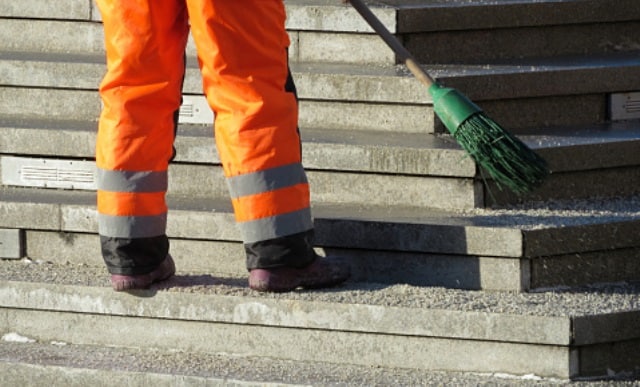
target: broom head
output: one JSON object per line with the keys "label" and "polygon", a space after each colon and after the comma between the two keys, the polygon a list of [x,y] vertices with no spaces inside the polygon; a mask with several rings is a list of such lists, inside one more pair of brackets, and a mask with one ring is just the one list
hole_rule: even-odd
{"label": "broom head", "polygon": [[459,144],[472,158],[483,169],[495,180],[499,187],[506,187],[517,194],[527,193],[539,186],[549,173],[546,162],[526,145],[484,114],[480,108],[463,95],[454,89],[443,87],[435,83],[428,89],[433,98],[434,110],[445,126]]}

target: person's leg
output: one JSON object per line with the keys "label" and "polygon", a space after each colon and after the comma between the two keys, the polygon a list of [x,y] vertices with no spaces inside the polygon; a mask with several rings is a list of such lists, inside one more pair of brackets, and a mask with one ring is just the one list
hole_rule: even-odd
{"label": "person's leg", "polygon": [[[288,35],[284,27],[286,15],[282,0],[245,0],[238,2],[222,0],[187,0],[191,24],[203,76],[205,94],[215,114],[216,143],[227,180],[235,214],[244,241],[251,287],[260,290],[289,290],[298,286],[316,286],[341,282],[348,276],[348,271],[343,264],[336,279],[334,266],[323,271],[309,268],[320,266],[324,269],[327,260],[317,260],[313,248],[313,222],[311,214],[309,186],[301,161],[301,150],[298,129],[298,109],[294,84],[289,72],[287,60]],[[308,271],[314,271],[315,283],[299,282]]]}
{"label": "person's leg", "polygon": [[107,72],[100,86],[103,109],[100,117],[96,147],[98,224],[103,258],[112,277],[112,284],[116,290],[145,287],[156,281],[172,275],[175,270],[169,251],[169,243],[165,232],[167,209],[165,201],[168,164],[172,156],[177,113],[181,102],[181,90],[184,73],[184,51],[188,34],[188,23],[186,9],[182,0],[151,0],[147,1],[97,0],[104,24]]}

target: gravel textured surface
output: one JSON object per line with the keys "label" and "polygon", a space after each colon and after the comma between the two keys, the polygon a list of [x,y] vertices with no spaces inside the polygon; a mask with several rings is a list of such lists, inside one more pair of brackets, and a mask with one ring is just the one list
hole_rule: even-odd
{"label": "gravel textured surface", "polygon": [[73,345],[64,343],[15,342],[4,340],[0,343],[0,362],[13,363],[24,363],[53,366],[108,370],[115,373],[130,372],[139,372],[169,375],[184,375],[206,379],[233,381],[320,386],[393,386],[443,385],[537,386],[552,385],[636,385],[638,381],[633,374],[618,374],[613,380],[603,381],[591,380],[573,381],[543,378],[532,375],[519,376],[503,374],[484,374],[423,371],[404,369],[394,369],[313,362],[305,362],[184,352]]}
{"label": "gravel textured surface", "polygon": [[[634,373],[612,375],[610,380],[586,380],[574,381],[540,378],[534,375],[518,376],[512,375],[439,372],[312,362],[298,362],[282,360],[147,349],[132,349],[73,345],[65,343],[43,343],[21,337],[19,332],[4,333],[0,344],[0,363],[48,365],[102,371],[98,373],[87,371],[88,377],[108,379],[111,372],[120,375],[124,372],[143,372],[151,380],[169,375],[184,375],[196,378],[198,383],[240,381],[263,385],[267,383],[280,384],[326,386],[354,385],[363,386],[473,385],[507,386],[576,385],[640,385],[640,368]],[[450,310],[500,312],[516,314],[558,316],[595,314],[625,311],[640,311],[640,284],[614,284],[599,287],[545,291],[540,293],[488,292],[351,282],[337,288],[319,291],[299,291],[282,294],[261,294],[248,290],[245,278],[218,278],[211,274],[178,272],[175,277],[156,286],[160,291],[221,295],[228,295],[323,302],[383,305],[413,308],[436,308]],[[56,264],[25,259],[0,261],[0,281],[22,281],[102,287],[109,287],[108,275],[103,267],[72,264]]]}
{"label": "gravel textured surface", "polygon": [[[364,304],[401,307],[493,312],[523,315],[556,316],[580,316],[607,313],[631,311],[640,311],[640,283],[621,283],[598,286],[569,289],[556,289],[534,293],[473,291],[403,285],[349,282],[342,286],[320,291],[299,291],[281,294],[261,294],[247,289],[247,278],[220,278],[210,274],[194,273],[183,273],[178,271],[175,277],[156,286],[170,292],[244,296],[340,303]],[[108,277],[105,268],[72,264],[56,264],[23,260],[17,261],[5,260],[0,263],[0,280],[12,280],[109,287]]]}
{"label": "gravel textured surface", "polygon": [[596,198],[580,200],[573,199],[538,202],[510,206],[503,208],[486,209],[482,208],[468,210],[462,212],[463,216],[472,218],[477,221],[482,220],[482,225],[506,226],[510,225],[525,229],[537,229],[552,226],[556,227],[600,223],[640,220],[640,195],[617,198]]}

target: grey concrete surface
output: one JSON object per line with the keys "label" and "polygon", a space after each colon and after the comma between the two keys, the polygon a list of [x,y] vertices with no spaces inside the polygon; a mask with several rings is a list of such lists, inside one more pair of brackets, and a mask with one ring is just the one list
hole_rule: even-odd
{"label": "grey concrete surface", "polygon": [[[290,328],[318,329],[392,335],[421,336],[554,345],[569,345],[572,337],[570,320],[565,317],[515,315],[466,311],[409,308],[369,305],[358,305],[358,298],[342,303],[330,303],[288,300],[285,295],[282,300],[270,300],[260,297],[201,294],[198,290],[198,278],[192,282],[187,276],[174,291],[158,292],[148,299],[141,292],[137,298],[125,293],[115,293],[109,288],[34,283],[10,281],[0,285],[0,299],[4,308],[15,308],[96,314],[218,323],[241,324]],[[95,281],[86,275],[97,273],[98,269],[76,270],[73,274],[78,282]],[[628,330],[629,337],[634,338],[636,333]]]}
{"label": "grey concrete surface", "polygon": [[[427,4],[417,7],[413,4],[400,3],[391,4],[400,8],[374,6],[373,8],[392,31],[412,32],[407,46],[422,60],[440,63],[449,61],[454,51],[456,60],[478,60],[484,56],[496,58],[549,53],[551,49],[556,54],[585,53],[585,47],[602,52],[634,49],[638,43],[629,32],[637,29],[637,12],[635,5],[627,1],[616,7],[605,7],[602,2],[583,2],[571,1],[559,4],[555,2],[542,2],[538,4],[517,4],[508,8],[484,3],[472,6],[443,7]],[[381,63],[392,64],[396,61],[391,53],[351,8],[338,2],[305,2],[289,1],[287,26],[295,43],[292,52],[292,60],[325,60],[358,63]],[[53,23],[46,21],[26,24],[18,19],[6,19],[5,26],[31,32],[24,35],[31,43],[32,48],[61,50],[65,52],[87,51],[81,42],[88,43],[82,38],[87,35],[73,31],[55,42],[48,40],[47,32],[64,26],[65,21],[59,20]],[[19,7],[6,4],[0,13],[8,17],[39,16],[34,14],[36,7],[31,1]],[[93,5],[69,3],[80,20],[100,21],[100,16]],[[450,33],[446,30],[479,30],[492,35],[491,39],[485,40],[480,50],[473,34]],[[87,23],[96,39],[88,45],[95,50],[95,40],[101,42],[100,23]],[[521,52],[523,45],[518,43],[523,40],[541,43],[537,52],[536,46],[528,45],[525,53]],[[598,34],[591,34],[589,23],[604,23]],[[4,42],[9,49],[17,47],[16,43]],[[559,33],[562,37],[573,35],[573,39],[556,39]],[[50,18],[64,17],[54,11]],[[564,41],[564,45],[550,45],[555,41]],[[333,39],[326,39],[327,32],[335,35]],[[457,50],[445,49],[451,43]],[[487,41],[496,43],[495,47],[486,45]],[[23,49],[30,43],[19,44]],[[331,59],[326,57],[326,53],[332,53]],[[369,34],[352,34],[365,31]],[[560,13],[561,8],[569,11]]]}
{"label": "grey concrete surface", "polygon": [[66,19],[89,20],[91,16],[92,6],[83,0],[61,0],[54,3],[38,0],[24,0],[19,2],[2,2],[0,5],[0,13],[1,17],[19,18],[58,19]]}
{"label": "grey concrete surface", "polygon": [[[439,138],[423,134],[383,133],[369,131],[356,133],[333,130],[311,129],[302,129],[303,162],[307,169],[346,171],[374,172],[409,175],[429,175],[459,177],[475,177],[475,165],[452,140]],[[58,158],[89,159],[94,158],[95,138],[98,123],[91,121],[55,121],[8,118],[0,127],[3,133],[3,140],[0,144],[0,153],[30,156],[45,156]],[[177,152],[175,161],[179,163],[212,164],[219,164],[219,159],[215,148],[212,128],[205,126],[184,124],[179,126],[175,145]],[[48,141],[40,141],[46,137]]]}
{"label": "grey concrete surface", "polygon": [[[358,281],[386,283],[403,283],[418,286],[439,286],[457,289],[481,290],[526,291],[559,287],[585,286],[590,284],[632,281],[640,277],[638,248],[622,248],[599,251],[537,257],[525,259],[502,257],[490,257],[428,253],[410,253],[398,251],[381,251],[345,248],[341,249],[317,247],[320,255],[335,255],[347,257],[351,265],[353,278]],[[209,273],[214,272],[229,276],[245,276],[244,252],[240,243],[209,240],[191,240],[171,237],[171,253],[181,270]],[[78,232],[27,231],[24,240],[28,258],[59,263],[69,262],[94,266],[102,264],[97,235]],[[231,223],[228,227],[235,228]]]}
{"label": "grey concrete surface", "polygon": [[[52,385],[79,386],[119,383],[134,386],[156,385],[161,386],[297,386],[387,386],[396,385],[407,386],[426,385],[433,386],[446,384],[508,386],[515,384],[522,386],[561,385],[612,385],[616,381],[625,381],[625,374],[620,374],[610,382],[572,382],[565,379],[547,378],[531,375],[490,374],[423,371],[398,368],[356,366],[344,364],[339,365],[317,361],[313,362],[291,361],[234,356],[220,354],[212,355],[200,353],[86,346],[55,342],[25,343],[2,342],[0,346],[0,371],[8,383],[28,386],[31,380],[39,380]],[[629,381],[633,375],[626,375]]]}
{"label": "grey concrete surface", "polygon": [[0,258],[7,259],[16,259],[24,257],[25,247],[25,243],[24,232],[19,229],[12,229],[0,228]]}
{"label": "grey concrete surface", "polygon": [[[364,201],[370,205],[396,205],[400,203],[410,203],[415,206],[448,209],[469,209],[483,206],[479,185],[470,178],[429,177],[431,178],[383,174],[363,174],[359,171],[331,172],[307,170],[307,176],[311,186],[311,198],[313,202],[332,204],[347,204],[358,205]],[[75,160],[31,158],[17,158],[3,155],[0,159],[3,168],[2,177],[2,184],[9,186],[85,190],[96,190],[95,166],[93,162]],[[197,198],[225,197],[229,194],[221,166],[184,164],[174,164],[169,169],[169,195]]]}
{"label": "grey concrete surface", "polygon": [[[524,210],[477,210],[466,212],[444,211],[413,207],[321,205],[314,206],[318,244],[328,248],[359,248],[421,252],[463,254],[502,257],[531,257],[636,247],[638,238],[634,231],[640,218],[633,198],[612,202],[617,206],[606,210],[606,215],[593,216],[599,209],[606,208],[607,203],[591,203],[594,207],[570,210],[543,208]],[[95,193],[89,192],[13,189],[4,188],[2,192],[3,200],[0,204],[2,227],[85,232],[95,232]],[[180,238],[238,240],[228,198],[212,198],[205,200],[193,200],[169,196],[169,203],[172,213],[169,218],[170,235]],[[613,231],[619,237],[615,240],[609,238]],[[31,220],[41,220],[31,225]],[[564,203],[569,206],[577,202]]]}
{"label": "grey concrete surface", "polygon": [[[317,246],[327,253],[346,256],[352,261],[355,276],[361,280],[458,288],[526,291],[530,289],[633,280],[640,278],[640,266],[636,257],[640,242],[636,230],[640,216],[632,199],[615,202],[580,204],[574,201],[566,207],[584,205],[583,209],[476,210],[465,213],[394,207],[328,206],[314,205]],[[0,207],[2,227],[47,231],[43,234],[27,232],[27,254],[36,259],[52,259],[59,261],[89,262],[99,256],[95,236],[97,229],[94,192],[5,189]],[[176,241],[174,252],[185,267],[200,270],[219,270],[236,275],[244,272],[239,243],[240,237],[227,199],[194,200],[169,197],[168,235]]]}
{"label": "grey concrete surface", "polygon": [[[522,232],[516,228],[474,225],[472,219],[452,218],[453,214],[445,212],[440,214],[415,208],[406,208],[407,216],[404,220],[388,218],[388,207],[320,206],[314,206],[319,244],[328,247],[344,247],[438,253],[477,254],[492,256],[522,256]],[[95,193],[63,192],[52,192],[33,190],[3,190],[3,200],[0,204],[3,227],[85,232],[96,232]],[[193,239],[239,240],[239,234],[235,227],[228,199],[183,200],[171,197],[168,202],[172,212],[169,218],[168,231],[172,237]],[[33,219],[41,219],[41,224],[33,223]]]}
{"label": "grey concrete surface", "polygon": [[[288,26],[293,43],[290,52],[301,98],[301,123],[315,192],[313,200],[348,204],[320,205],[315,209],[319,251],[345,253],[354,265],[368,267],[354,272],[354,281],[383,279],[375,270],[386,271],[387,284],[351,283],[329,292],[297,292],[289,296],[257,296],[246,293],[246,274],[238,257],[239,237],[226,199],[206,203],[172,196],[169,232],[182,271],[167,287],[137,294],[140,298],[110,293],[105,271],[94,260],[97,255],[94,198],[92,193],[0,189],[0,227],[27,238],[19,242],[31,258],[55,263],[36,265],[31,261],[2,261],[3,278],[4,300],[13,298],[11,309],[0,310],[1,331],[22,331],[41,340],[63,340],[111,345],[128,345],[120,326],[130,325],[135,344],[308,360],[327,359],[333,362],[420,369],[451,369],[481,372],[536,373],[561,377],[600,375],[640,365],[638,288],[628,284],[544,292],[545,287],[589,285],[609,281],[634,281],[640,274],[637,188],[639,184],[636,125],[591,126],[607,121],[608,93],[640,89],[637,56],[640,44],[636,34],[640,12],[635,0],[619,0],[613,8],[606,0],[450,3],[445,1],[384,0],[373,8],[423,63],[448,63],[428,67],[438,79],[465,92],[504,126],[521,135],[551,125],[579,125],[579,132],[526,138],[550,160],[554,173],[540,191],[520,199],[493,189],[493,200],[470,181],[476,172],[472,163],[459,161],[460,151],[431,137],[424,145],[417,136],[444,131],[430,109],[428,94],[395,61],[394,56],[348,6],[332,0],[290,0]],[[0,154],[58,155],[60,150],[90,160],[99,101],[95,89],[104,68],[100,17],[93,3],[67,0],[52,6],[29,0],[0,5],[0,79],[0,120],[13,122],[9,116],[29,116],[30,121],[1,127]],[[172,179],[181,194],[227,197],[218,169],[212,176],[210,163],[218,163],[210,142],[203,146],[203,132],[194,129],[195,135],[180,136],[177,143],[181,155]],[[550,199],[571,198],[569,207],[512,207]],[[199,94],[202,86],[192,63],[185,84],[187,93]],[[54,372],[103,378],[109,376],[61,367]],[[424,210],[434,206],[434,198],[463,212]],[[423,286],[502,290],[510,292],[465,292]],[[192,190],[184,177],[209,182],[207,189]],[[373,206],[362,206],[363,191],[378,192]],[[128,374],[134,380],[166,380],[154,374]],[[30,290],[9,281],[29,275]],[[583,206],[575,198],[607,197]],[[19,367],[46,375],[49,371],[21,363]],[[102,337],[95,337],[95,326],[107,327]],[[468,179],[455,182],[443,176],[462,176]],[[190,40],[187,51],[192,60],[195,48]],[[533,57],[551,54],[558,57],[545,60]],[[397,206],[400,201],[424,208]],[[194,332],[193,338],[184,339],[184,331]],[[593,134],[604,127],[608,136]],[[438,176],[428,182],[421,175]],[[486,205],[508,209],[480,209]]]}
{"label": "grey concrete surface", "polygon": [[531,261],[531,269],[530,284],[531,288],[546,288],[560,286],[567,286],[571,287],[585,285],[598,282],[610,282],[629,281],[640,277],[640,249],[633,247],[628,249],[622,248],[611,250],[578,253],[537,258]]}
{"label": "grey concrete surface", "polygon": [[0,115],[13,115],[38,119],[47,119],[78,120],[95,121],[100,116],[101,104],[99,97],[95,91],[88,91],[57,89],[44,89],[13,87],[0,87]]}
{"label": "grey concrete surface", "polygon": [[463,27],[475,29],[492,28],[511,26],[520,26],[555,25],[565,23],[577,24],[598,21],[616,21],[635,20],[640,13],[632,0],[625,0],[615,4],[619,7],[610,7],[611,3],[606,0],[585,1],[575,0],[563,1],[559,3],[555,1],[537,1],[533,2],[511,1],[498,3],[485,0],[457,3],[452,6],[448,0],[438,0],[426,2],[419,0],[382,0],[383,4],[398,8],[398,28],[403,32],[455,29]]}
{"label": "grey concrete surface", "polygon": [[[4,281],[0,289],[4,325],[2,332],[17,332],[41,341],[60,341],[72,343],[173,349],[210,353],[224,352],[247,356],[268,356],[277,358],[428,370],[527,373],[565,378],[606,371],[606,367],[620,370],[629,368],[638,344],[636,329],[615,329],[637,322],[640,308],[635,287],[577,289],[566,293],[554,292],[519,295],[512,293],[462,293],[434,288],[382,287],[353,283],[326,292],[305,292],[277,295],[256,295],[234,281],[217,280],[211,277],[180,274],[159,288],[132,294],[116,293],[105,287],[106,275],[99,275],[100,269],[68,265],[13,263],[13,270],[4,262],[1,277],[23,278],[33,283]],[[128,335],[118,334],[122,325],[128,326]],[[103,327],[98,334],[93,327],[97,325]],[[63,329],[72,321],[73,330]],[[257,347],[253,338],[259,338],[261,345]],[[610,345],[594,346],[606,342]]]}
{"label": "grey concrete surface", "polygon": [[[356,249],[327,249],[318,247],[317,252],[321,255],[335,255],[348,258],[351,267],[352,277],[355,281],[397,284],[410,284],[416,286],[438,286],[458,289],[516,291],[528,290],[530,286],[530,264],[528,260],[441,254],[413,253]],[[171,253],[179,270],[203,273],[216,273],[223,276],[239,277],[246,276],[245,253],[241,243],[210,240],[191,240],[171,237]],[[32,260],[95,266],[102,265],[98,235],[78,232],[28,231],[25,237],[27,256]],[[558,276],[552,276],[542,284],[545,288],[558,281]],[[593,276],[588,283],[596,282],[605,276],[610,270],[605,270],[598,276]],[[566,285],[564,280],[557,283]],[[607,279],[615,279],[614,274]]]}
{"label": "grey concrete surface", "polygon": [[[531,3],[514,2],[508,7],[502,7],[490,2],[480,2],[476,4],[457,4],[455,8],[442,6],[442,2],[418,2],[409,0],[386,0],[371,5],[372,9],[390,31],[402,33],[454,29],[462,27],[475,29],[514,26],[520,27],[552,24],[634,20],[640,15],[633,0],[619,0],[616,7],[610,7],[606,0],[590,1],[564,1],[560,3],[553,1],[546,1]],[[370,31],[365,22],[347,5],[331,0],[285,0],[288,16],[287,27],[293,30],[320,30],[352,32]],[[27,0],[19,4],[7,3],[0,6],[0,15],[17,18],[24,17],[62,19],[74,18],[100,20],[100,16],[95,4],[79,0],[65,0],[59,3],[60,7],[50,7],[37,0]]]}
{"label": "grey concrete surface", "polygon": [[[368,25],[357,13],[352,7],[339,1],[325,0],[286,0],[285,3],[287,7],[287,28],[291,30],[355,32],[366,32],[373,33],[373,31]],[[376,16],[392,33],[396,33],[397,17],[397,10],[392,7],[386,7],[382,4],[373,4],[372,10]]]}
{"label": "grey concrete surface", "polygon": [[[607,93],[640,88],[636,75],[638,65],[634,53],[622,53],[606,57],[595,56],[566,59],[562,61],[547,60],[487,66],[437,66],[432,74],[448,85],[459,89],[482,106],[492,116],[498,118],[501,124],[517,132],[542,126],[599,123],[606,119]],[[430,132],[442,129],[428,106],[430,99],[424,86],[403,72],[388,66],[383,68],[328,65],[305,65],[293,66],[301,99],[301,125],[308,127],[334,127],[338,129],[378,129],[388,131]],[[100,56],[83,54],[72,55],[25,53],[4,53],[0,62],[0,70],[9,85],[17,85],[74,89],[95,89],[105,69]],[[54,98],[67,100],[70,106],[80,106],[85,99],[81,96],[42,94],[32,90],[26,95],[18,89],[9,88],[3,91],[14,103],[3,108],[5,114],[25,114],[36,102],[33,98]],[[202,94],[200,77],[197,69],[189,68],[185,84],[185,94]],[[95,109],[88,114],[95,119],[99,110]],[[73,118],[72,112],[63,110],[68,118]],[[95,94],[91,99],[98,100]]]}
{"label": "grey concrete surface", "polygon": [[392,65],[396,64],[396,56],[393,52],[380,38],[375,35],[368,35],[344,33],[344,34],[333,33],[303,32],[297,32],[297,56],[290,59],[294,61],[305,62],[321,62],[382,65]]}
{"label": "grey concrete surface", "polygon": [[[542,28],[529,27],[519,28],[484,29],[474,34],[440,31],[429,34],[418,34],[410,38],[406,45],[408,50],[414,54],[421,63],[480,63],[529,57],[596,54],[612,52],[637,50],[640,45],[640,40],[634,32],[640,25],[637,20],[616,23],[570,24],[553,25]],[[638,7],[629,5],[629,9]],[[455,51],[448,48],[455,47]],[[525,40],[528,44],[522,44]]]}
{"label": "grey concrete surface", "polygon": [[72,54],[76,53],[83,54],[92,53],[101,55],[104,51],[104,39],[101,24],[90,22],[63,20],[50,20],[16,19],[3,19],[0,25],[0,33],[4,38],[0,43],[0,50],[5,51],[26,51],[68,53]]}
{"label": "grey concrete surface", "polygon": [[[420,133],[382,133],[374,131],[350,132],[346,131],[302,128],[304,166],[311,169],[393,173],[408,175],[427,175],[473,177],[475,172],[473,163],[452,139]],[[640,124],[636,121],[623,121],[599,125],[591,125],[581,128],[571,127],[542,130],[536,135],[524,135],[519,137],[545,158],[554,172],[562,176],[548,191],[567,192],[584,178],[594,189],[607,173],[612,173],[611,183],[617,178],[616,168],[640,165],[640,155],[637,151],[640,133]],[[4,135],[0,147],[0,152],[11,154],[54,156],[91,159],[94,153],[96,121],[49,120],[6,116],[0,127]],[[204,164],[219,163],[213,140],[212,129],[208,126],[181,124],[179,128],[175,145],[177,149],[176,162]],[[580,172],[587,170],[594,170],[575,179],[566,173]],[[494,190],[496,198],[506,197],[504,193]],[[608,182],[600,186],[619,186]],[[588,174],[595,174],[596,178],[589,178]],[[608,170],[604,175],[598,170]],[[45,136],[49,141],[40,141]]]}
{"label": "grey concrete surface", "polygon": [[[534,97],[574,94],[594,94],[608,92],[625,91],[638,85],[635,75],[637,67],[637,50],[606,55],[588,55],[557,58],[538,58],[491,64],[453,64],[425,66],[426,70],[449,86],[463,90],[465,94],[474,100],[492,100],[527,96]],[[296,81],[300,99],[428,104],[431,99],[424,86],[412,77],[405,68],[393,66],[351,65],[308,62],[291,65]],[[0,56],[0,68],[6,85],[64,88],[96,89],[105,69],[103,56],[89,53],[63,54],[52,52],[2,52]],[[184,89],[186,94],[202,94],[202,82],[195,60],[189,60]]]}
{"label": "grey concrete surface", "polygon": [[[50,312],[21,309],[5,309],[3,314],[10,323],[2,327],[4,331],[18,331],[41,340],[57,340],[85,344],[128,346],[138,347],[143,346],[211,353],[231,353],[239,355],[309,361],[323,360],[328,362],[389,367],[402,367],[426,370],[449,370],[453,371],[531,373],[547,376],[567,378],[576,374],[573,368],[565,366],[572,363],[569,350],[557,346],[481,341],[470,341],[424,337],[360,334],[338,331],[267,327],[245,324],[205,323],[182,320],[156,319],[141,319],[122,316]],[[121,334],[121,326],[127,326],[127,337]],[[73,323],[73,332],[62,328]],[[96,333],[96,326],[102,327],[99,337]],[[191,332],[188,336],[197,338],[189,341],[185,332]],[[161,337],[154,332],[162,332]]]}
{"label": "grey concrete surface", "polygon": [[553,200],[587,199],[594,197],[621,197],[635,194],[640,183],[640,171],[635,167],[624,167],[612,169],[601,169],[568,173],[551,174],[540,187],[528,194],[517,196],[505,190],[500,190],[490,182],[488,188],[493,194],[493,198],[487,199],[487,205],[508,206],[527,201],[531,202]]}

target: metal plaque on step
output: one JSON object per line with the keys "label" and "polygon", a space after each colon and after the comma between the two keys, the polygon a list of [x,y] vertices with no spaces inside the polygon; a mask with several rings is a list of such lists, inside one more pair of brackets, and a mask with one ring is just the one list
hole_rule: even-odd
{"label": "metal plaque on step", "polygon": [[619,120],[640,119],[640,92],[629,92],[627,93],[619,93],[611,94],[610,99],[610,108],[611,120]]}
{"label": "metal plaque on step", "polygon": [[179,122],[193,124],[205,124],[212,125],[214,117],[212,112],[204,96],[183,96],[183,102],[179,111]]}
{"label": "metal plaque on step", "polygon": [[0,165],[2,173],[2,184],[10,186],[52,188],[67,189],[92,190],[96,190],[96,181],[95,162],[88,161],[36,158],[4,156],[0,158]]}

